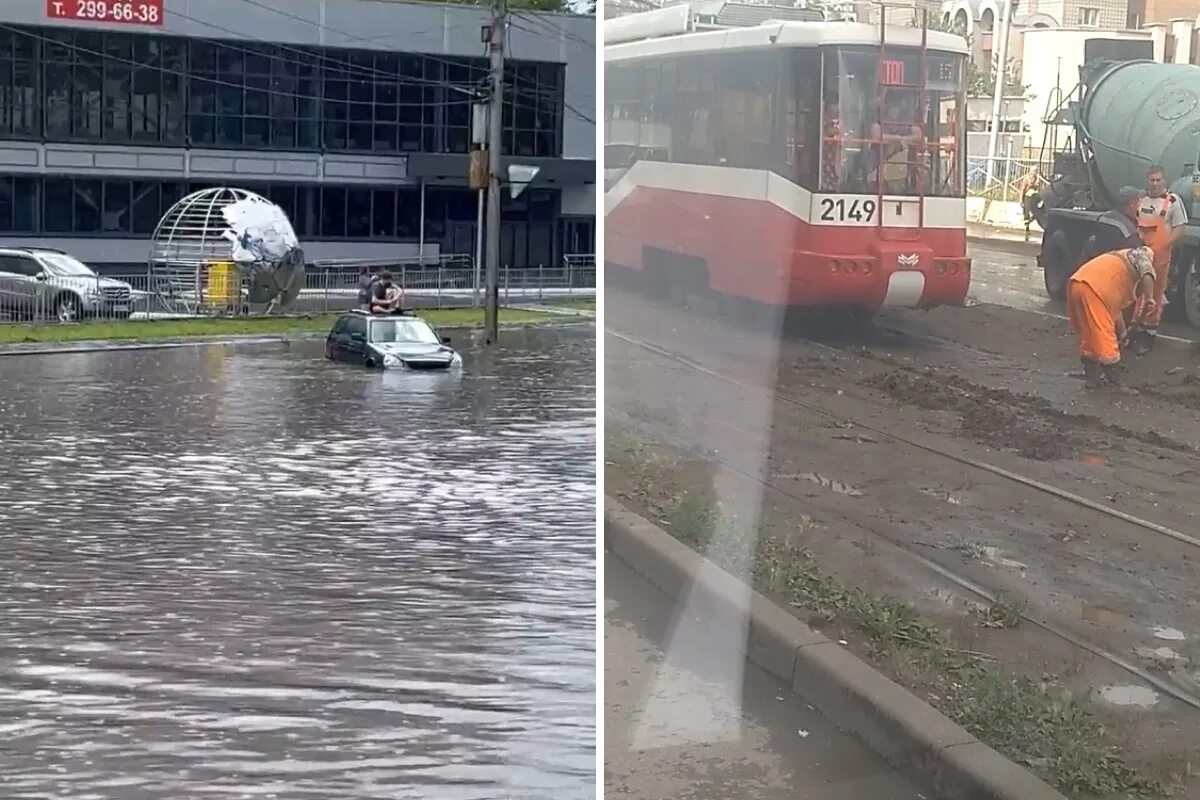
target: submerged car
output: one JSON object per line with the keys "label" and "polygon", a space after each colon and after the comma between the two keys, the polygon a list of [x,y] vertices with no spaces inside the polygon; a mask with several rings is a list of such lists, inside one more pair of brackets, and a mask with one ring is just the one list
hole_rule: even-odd
{"label": "submerged car", "polygon": [[341,315],[336,321],[326,340],[326,359],[359,363],[371,368],[429,370],[442,370],[462,365],[461,356],[449,346],[450,339],[439,335],[426,321],[409,313],[399,314],[373,314],[363,311],[353,311]]}

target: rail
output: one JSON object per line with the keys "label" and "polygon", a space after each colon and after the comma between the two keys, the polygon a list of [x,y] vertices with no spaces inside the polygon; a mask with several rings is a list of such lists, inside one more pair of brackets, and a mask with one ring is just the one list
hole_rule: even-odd
{"label": "rail", "polygon": [[[987,473],[1029,490],[1047,494],[1077,506],[1183,543],[1200,549],[1200,539],[1157,523],[1124,512],[1108,504],[1092,500],[1061,488],[978,459],[918,441],[908,434],[850,416],[842,410],[828,407],[818,401],[781,392],[773,387],[753,384],[707,366],[687,355],[639,338],[607,329],[605,334],[741,390],[750,387],[766,391],[776,403],[798,407],[841,426],[850,425],[900,446],[922,451],[949,460],[961,468]],[[1150,673],[1119,654],[1111,652],[1074,634],[1058,623],[1022,610],[1019,615],[1025,621],[1120,668],[1158,690],[1194,708],[1200,709],[1200,697],[1166,679]],[[911,542],[901,540],[875,529],[875,534],[905,556],[937,573],[966,591],[990,603],[998,602],[1001,593],[917,552]],[[742,466],[714,454],[709,460],[770,490],[792,498],[798,497],[790,488],[746,470]],[[839,352],[836,347],[821,345],[835,353]]]}

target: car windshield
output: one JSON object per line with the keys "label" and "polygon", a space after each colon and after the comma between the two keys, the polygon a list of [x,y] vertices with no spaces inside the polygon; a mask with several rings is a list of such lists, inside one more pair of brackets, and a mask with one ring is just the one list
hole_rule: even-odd
{"label": "car windshield", "polygon": [[414,343],[437,344],[441,341],[428,324],[421,320],[413,319],[404,320],[374,320],[371,325],[370,332],[370,341],[374,343]]}
{"label": "car windshield", "polygon": [[51,273],[59,276],[82,277],[94,277],[95,273],[86,265],[73,257],[62,254],[41,254],[40,258],[43,264],[48,267]]}

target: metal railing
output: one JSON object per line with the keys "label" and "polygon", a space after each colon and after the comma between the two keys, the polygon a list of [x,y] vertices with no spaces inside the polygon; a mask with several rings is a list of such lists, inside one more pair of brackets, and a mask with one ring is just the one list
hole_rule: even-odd
{"label": "metal railing", "polygon": [[[146,270],[134,273],[40,279],[0,274],[0,321],[39,321],[64,322],[187,317],[258,313],[266,309],[248,307],[244,299],[247,286],[229,282],[218,284],[200,279],[193,284],[201,289],[182,290],[189,297],[181,297],[181,288]],[[342,311],[358,306],[360,281],[365,276],[388,270],[405,293],[405,305],[416,308],[462,307],[474,304],[476,272],[470,256],[445,256],[423,260],[334,260],[318,261],[307,266],[304,285],[295,301],[282,310],[286,313],[318,313]],[[531,267],[500,268],[499,291],[502,303],[515,304],[573,297],[595,297],[597,279],[594,255],[570,254],[559,264]]]}
{"label": "metal railing", "polygon": [[990,160],[985,157],[976,157],[968,158],[967,167],[967,195],[973,197],[982,197],[995,201],[1021,202],[1021,182],[1036,166],[1043,180],[1051,173],[1052,161],[1001,156]]}

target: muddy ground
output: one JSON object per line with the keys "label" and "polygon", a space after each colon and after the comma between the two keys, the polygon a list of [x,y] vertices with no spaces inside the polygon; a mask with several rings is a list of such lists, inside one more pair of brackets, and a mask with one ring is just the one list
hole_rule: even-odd
{"label": "muddy ground", "polygon": [[[1200,537],[1200,383],[1195,379],[1197,355],[1165,347],[1127,366],[1128,391],[1084,392],[1078,357],[1065,323],[1041,314],[994,306],[889,314],[864,335],[825,336],[823,341],[737,327],[700,302],[691,311],[655,303],[606,286],[606,328],[681,353],[709,369],[747,382],[739,387],[606,334],[605,433],[690,457],[697,491],[715,488],[727,514],[784,528],[792,540],[812,549],[821,565],[850,583],[908,600],[1014,671],[1053,673],[1096,697],[1129,752],[1154,769],[1195,761],[1200,711],[1162,691],[1140,692],[1145,682],[1082,647],[1028,623],[1011,630],[984,627],[974,612],[979,597],[947,577],[945,571],[1003,596],[1088,646],[1127,659],[1186,693],[1200,697],[1200,548],[969,465],[978,460],[1179,532]],[[620,468],[622,454],[609,454],[606,490],[628,499],[638,495]],[[1150,706],[1112,704],[1141,699],[1151,697]],[[1200,798],[1200,782],[1180,796]],[[768,482],[765,492],[751,477]]]}

